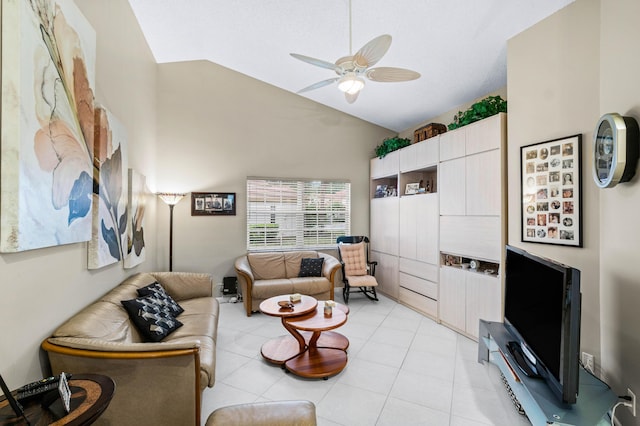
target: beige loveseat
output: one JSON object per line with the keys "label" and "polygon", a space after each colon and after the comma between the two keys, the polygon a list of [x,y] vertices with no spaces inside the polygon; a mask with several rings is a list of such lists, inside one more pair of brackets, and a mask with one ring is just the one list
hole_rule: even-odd
{"label": "beige loveseat", "polygon": [[[247,316],[259,310],[259,306],[262,301],[274,296],[296,293],[312,296],[319,300],[334,300],[334,293],[335,275],[341,267],[340,262],[334,257],[325,253],[314,251],[290,251],[286,252],[276,252],[250,253],[237,259],[235,263],[235,269]],[[324,259],[320,276],[307,277],[299,277],[300,267],[303,258],[320,258]]]}
{"label": "beige loveseat", "polygon": [[[95,424],[122,425],[198,425],[201,418],[200,407],[202,392],[206,386],[212,387],[215,380],[216,343],[219,305],[212,293],[212,281],[209,274],[160,272],[162,273],[141,273],[128,278],[104,296],[69,319],[42,343],[42,348],[47,352],[53,374],[66,373],[92,373],[108,375],[116,382],[116,388],[111,404]],[[137,290],[157,281],[185,311],[175,318],[184,324],[159,342],[145,343],[120,301],[138,298]]]}

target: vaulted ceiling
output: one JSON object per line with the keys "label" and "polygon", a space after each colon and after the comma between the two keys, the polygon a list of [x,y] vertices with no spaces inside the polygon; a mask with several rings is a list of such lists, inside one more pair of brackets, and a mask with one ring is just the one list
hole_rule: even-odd
{"label": "vaulted ceiling", "polygon": [[508,39],[569,4],[574,0],[351,0],[351,26],[349,18],[349,0],[129,0],[156,61],[162,63],[204,59],[294,93],[316,82],[336,77],[334,71],[294,59],[289,53],[297,53],[332,63],[350,53],[350,43],[354,53],[373,38],[388,33],[393,39],[388,51],[374,67],[401,67],[420,72],[421,78],[407,82],[377,82],[367,81],[356,102],[349,105],[335,83],[299,95],[395,131],[401,131],[485,95],[506,85],[506,56]]}

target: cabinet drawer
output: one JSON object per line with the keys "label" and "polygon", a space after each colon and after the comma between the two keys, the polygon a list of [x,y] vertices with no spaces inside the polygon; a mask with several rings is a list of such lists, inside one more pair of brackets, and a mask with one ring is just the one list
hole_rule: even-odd
{"label": "cabinet drawer", "polygon": [[408,289],[425,296],[437,300],[438,296],[438,287],[437,283],[423,279],[410,275],[401,272],[399,273],[400,285],[403,288]]}
{"label": "cabinet drawer", "polygon": [[426,279],[430,281],[437,282],[439,273],[438,272],[438,266],[431,264],[417,261],[412,259],[400,258],[399,265],[399,271],[421,278]]}
{"label": "cabinet drawer", "polygon": [[438,305],[437,301],[409,290],[401,287],[399,290],[399,300],[403,303],[433,318],[437,318]]}

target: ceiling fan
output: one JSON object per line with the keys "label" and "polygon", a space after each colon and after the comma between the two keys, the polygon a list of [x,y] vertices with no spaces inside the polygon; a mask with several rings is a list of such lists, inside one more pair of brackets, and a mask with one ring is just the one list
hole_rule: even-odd
{"label": "ceiling fan", "polygon": [[355,102],[365,83],[363,76],[372,81],[381,82],[400,82],[413,80],[420,77],[419,73],[408,69],[389,67],[382,67],[372,68],[385,54],[391,45],[392,37],[386,34],[377,37],[367,43],[353,55],[352,52],[352,37],[351,0],[349,0],[349,56],[341,57],[334,63],[294,53],[289,53],[292,57],[308,63],[317,66],[335,71],[338,76],[315,83],[300,90],[296,93],[302,93],[329,85],[337,81],[339,89],[345,93],[345,97],[348,103]]}

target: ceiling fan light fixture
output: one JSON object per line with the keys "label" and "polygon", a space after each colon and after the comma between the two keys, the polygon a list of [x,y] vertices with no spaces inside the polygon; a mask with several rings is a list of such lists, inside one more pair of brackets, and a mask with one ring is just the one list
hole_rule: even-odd
{"label": "ceiling fan light fixture", "polygon": [[364,88],[364,78],[358,77],[355,73],[351,72],[343,76],[338,82],[338,87],[341,91],[346,93],[353,94],[357,93]]}

